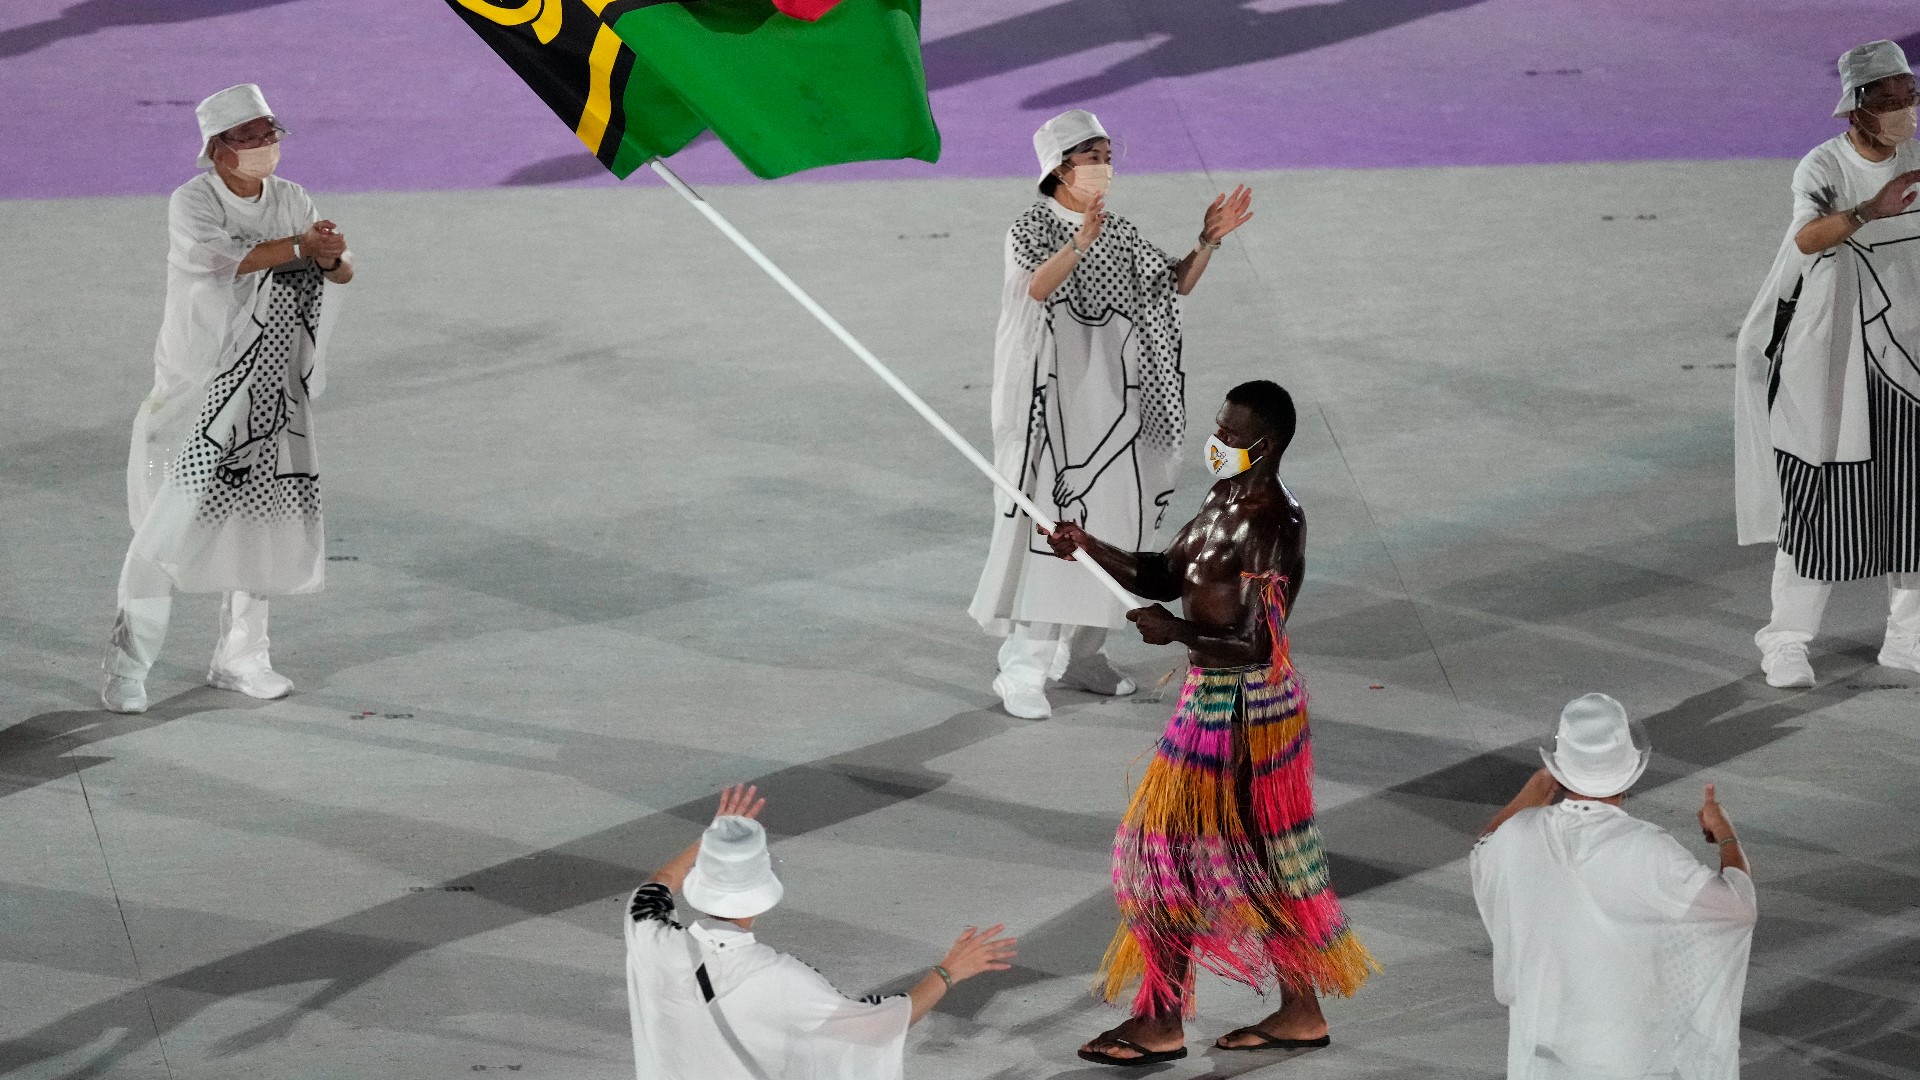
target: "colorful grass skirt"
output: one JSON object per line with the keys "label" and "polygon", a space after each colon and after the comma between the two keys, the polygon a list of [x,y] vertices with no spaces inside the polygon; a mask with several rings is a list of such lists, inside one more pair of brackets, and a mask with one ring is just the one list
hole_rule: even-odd
{"label": "colorful grass skirt", "polygon": [[1192,987],[1196,965],[1264,992],[1280,985],[1301,993],[1352,994],[1378,966],[1348,927],[1331,886],[1327,862],[1313,818],[1312,765],[1305,692],[1281,650],[1275,665],[1224,669],[1190,668],[1177,707],[1115,838],[1113,876],[1122,922],[1102,965],[1104,998],[1113,1002],[1136,978],[1141,982],[1133,1004],[1134,1015],[1193,1012]]}

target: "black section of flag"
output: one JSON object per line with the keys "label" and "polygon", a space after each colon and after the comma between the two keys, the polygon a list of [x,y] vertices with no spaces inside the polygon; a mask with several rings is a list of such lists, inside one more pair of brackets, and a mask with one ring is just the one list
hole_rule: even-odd
{"label": "black section of flag", "polygon": [[[612,88],[611,111],[604,136],[595,155],[606,168],[612,169],[626,133],[626,111],[624,103],[624,90],[636,59],[634,52],[622,46],[619,52],[611,74],[610,84]],[[658,0],[635,0],[635,4],[656,2]]]}
{"label": "black section of flag", "polygon": [[[484,1],[447,0],[454,12],[513,69],[564,122],[577,132],[594,84],[590,56],[601,30],[631,10],[680,0],[611,0],[597,13],[581,0],[536,0],[540,17],[527,19],[522,4]],[[609,81],[611,112],[603,135],[590,147],[602,163],[612,167],[626,129],[624,89],[635,58],[630,50],[620,47]],[[550,41],[540,41],[539,28],[550,21],[558,22],[558,30]]]}
{"label": "black section of flag", "polygon": [[454,0],[448,0],[450,6],[570,128],[578,129],[592,84],[589,59],[601,22],[576,0],[546,0],[566,5],[558,33],[551,42],[541,43],[531,22],[507,26]]}

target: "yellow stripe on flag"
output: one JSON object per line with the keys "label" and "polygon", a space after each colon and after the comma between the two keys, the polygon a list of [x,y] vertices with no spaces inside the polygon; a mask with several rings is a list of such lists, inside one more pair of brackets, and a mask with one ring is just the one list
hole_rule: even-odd
{"label": "yellow stripe on flag", "polygon": [[[592,153],[599,154],[612,113],[611,74],[623,44],[617,34],[603,23],[598,29],[589,57],[590,79],[589,94],[575,133]],[[602,0],[599,6],[604,7],[607,0]],[[593,0],[588,0],[589,7],[594,6]]]}

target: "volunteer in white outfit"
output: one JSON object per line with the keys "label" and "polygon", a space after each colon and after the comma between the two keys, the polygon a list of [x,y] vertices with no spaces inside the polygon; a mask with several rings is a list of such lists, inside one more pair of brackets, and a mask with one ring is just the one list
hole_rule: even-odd
{"label": "volunteer in white outfit", "polygon": [[318,591],[323,581],[324,557],[318,469],[309,402],[323,391],[326,331],[337,303],[329,290],[354,276],[344,237],[318,214],[303,188],[274,175],[285,133],[255,84],[242,84],[213,94],[197,106],[201,173],[174,191],[168,205],[169,246],[166,307],[154,354],[155,383],[135,418],[128,473],[129,515],[135,534],[123,564],[101,698],[111,711],[137,713],[147,709],[145,680],[167,633],[173,590],[225,593],[208,682],[214,686],[268,699],[286,696],[292,684],[271,667],[267,630],[268,596]]}
{"label": "volunteer in white outfit", "polygon": [[1546,764],[1490,823],[1469,859],[1475,896],[1493,947],[1494,996],[1509,1009],[1508,1080],[1736,1080],[1739,1072],[1739,1018],[1757,905],[1744,852],[1709,783],[1698,819],[1705,837],[1718,848],[1718,870],[1709,870],[1660,827],[1630,817],[1621,806],[1625,793],[1644,771],[1652,754],[1643,730],[1612,697],[1590,693],[1564,708],[1553,752],[1541,751]]}
{"label": "volunteer in white outfit", "polygon": [[1792,219],[1773,266],[1738,336],[1736,392],[1736,485],[1740,544],[1776,543],[1769,622],[1755,635],[1767,681],[1775,687],[1812,686],[1816,677],[1807,654],[1835,582],[1885,578],[1890,607],[1879,664],[1920,672],[1920,241],[1920,213],[1912,190],[1920,181],[1914,78],[1899,44],[1884,39],[1850,50],[1838,61],[1843,91],[1833,115],[1848,118],[1850,128],[1807,153],[1793,174]]}
{"label": "volunteer in white outfit", "polygon": [[[1249,190],[1218,196],[1206,211],[1196,247],[1177,261],[1144,239],[1132,223],[1103,209],[1113,171],[1110,139],[1092,112],[1072,109],[1045,123],[1034,136],[1041,197],[1016,220],[1006,236],[1002,307],[995,343],[992,413],[996,468],[1056,520],[1071,522],[1127,551],[1159,550],[1162,518],[1173,492],[1185,426],[1179,297],[1192,291],[1224,237],[1251,217]],[[988,558],[969,612],[991,635],[1005,637],[993,686],[1010,714],[1026,718],[1048,717],[1047,681],[1108,696],[1132,693],[1136,685],[1116,670],[1102,650],[1108,629],[1127,626],[1124,606],[1083,568],[1056,559],[1032,521],[1003,496],[996,496],[997,513]]]}
{"label": "volunteer in white outfit", "polygon": [[[1006,970],[1014,954],[1014,939],[997,937],[1002,926],[964,932],[943,960],[904,995],[849,999],[806,963],[757,942],[751,930],[756,918],[778,904],[784,889],[773,870],[764,829],[756,819],[766,803],[754,787],[735,786],[723,792],[716,817],[699,840],[661,868],[632,895],[625,924],[628,992],[638,1080],[900,1080],[907,1026],[923,1017],[953,984],[988,970]],[[681,888],[698,921],[685,926],[673,921],[673,889]]]}

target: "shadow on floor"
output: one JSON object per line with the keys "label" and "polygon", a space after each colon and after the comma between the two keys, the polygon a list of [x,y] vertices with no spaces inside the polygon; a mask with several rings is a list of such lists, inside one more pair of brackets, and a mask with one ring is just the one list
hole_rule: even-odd
{"label": "shadow on floor", "polygon": [[1078,105],[1158,78],[1188,76],[1285,57],[1342,43],[1445,12],[1472,6],[1483,0],[1338,0],[1261,12],[1248,0],[1066,0],[1059,3],[924,44],[922,52],[930,90],[937,90],[1064,59],[1092,48],[1157,39],[1157,43],[1097,74],[1059,84],[1032,94],[1021,103],[1025,108]]}
{"label": "shadow on floor", "polygon": [[[226,1040],[219,1052],[229,1055],[286,1036],[304,1011],[322,1009],[421,952],[527,920],[550,916],[632,889],[638,879],[634,859],[680,842],[711,810],[703,798],[449,881],[491,902],[450,912],[425,894],[400,898],[193,968],[74,1012],[0,1046],[0,1066],[36,1063],[125,1029],[125,1017],[156,987],[179,992],[170,999],[196,1005],[168,1010],[156,1020],[162,1036],[220,1000],[306,983],[320,987],[281,1017]],[[772,828],[777,837],[803,836],[909,800],[931,796],[953,808],[1053,835],[1075,835],[1088,847],[1103,843],[1113,824],[1088,815],[1051,813],[1066,820],[1033,821],[1034,809],[941,790],[950,778],[924,763],[998,736],[1020,722],[995,712],[975,711],[956,715],[938,725],[834,756],[777,770],[755,781],[782,810]],[[1531,744],[1515,744],[1437,769],[1324,813],[1319,823],[1332,848],[1335,886],[1347,898],[1365,894],[1462,857],[1488,814],[1522,784],[1534,768]],[[1786,736],[1795,720],[1859,693],[1838,681],[1819,691],[1783,696],[1745,678],[1701,693],[1646,721],[1659,755],[1642,788],[1671,784]],[[972,1021],[995,995],[1087,968],[1104,949],[1116,923],[1112,900],[1104,891],[1022,934],[1022,965],[993,980],[963,985],[943,1002],[941,1011]],[[149,714],[100,724],[101,713],[49,712],[0,733],[0,766],[33,784],[77,767],[58,758],[78,744],[157,725],[199,707],[196,691],[163,703]],[[1859,1001],[1843,1009],[1776,1009],[1759,1020],[1787,1036],[1860,1054],[1886,1026],[1855,1019],[1872,1011]],[[1453,842],[1401,844],[1402,828],[1386,828],[1382,816],[1404,821],[1410,812],[1431,823]],[[126,1033],[100,1052],[100,1062],[117,1061],[149,1044],[153,1035]],[[1370,730],[1370,738],[1416,742],[1415,751],[1443,752],[1432,737]]]}
{"label": "shadow on floor", "polygon": [[83,0],[66,8],[55,18],[0,31],[0,60],[34,51],[62,41],[117,27],[154,25],[188,22],[248,12],[295,2],[299,0]]}
{"label": "shadow on floor", "polygon": [[0,798],[68,777],[111,758],[76,755],[75,750],[104,740],[156,728],[184,716],[217,708],[261,707],[269,704],[201,685],[152,704],[145,714],[118,715],[104,710],[63,710],[36,715],[16,724],[0,729]]}

